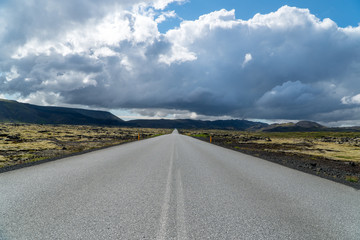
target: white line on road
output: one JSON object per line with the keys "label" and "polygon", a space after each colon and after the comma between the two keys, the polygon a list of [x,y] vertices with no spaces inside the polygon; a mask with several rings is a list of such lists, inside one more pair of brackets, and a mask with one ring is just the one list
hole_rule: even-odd
{"label": "white line on road", "polygon": [[187,236],[186,228],[185,215],[185,208],[184,199],[183,188],[180,170],[177,170],[177,236],[179,240],[184,240],[188,239]]}
{"label": "white line on road", "polygon": [[171,185],[172,179],[172,171],[174,158],[175,152],[175,146],[174,144],[173,149],[170,161],[168,174],[166,188],[163,205],[162,206],[162,210],[160,220],[160,229],[158,233],[157,238],[158,240],[162,240],[166,239],[166,230],[168,219],[168,213],[170,206]]}

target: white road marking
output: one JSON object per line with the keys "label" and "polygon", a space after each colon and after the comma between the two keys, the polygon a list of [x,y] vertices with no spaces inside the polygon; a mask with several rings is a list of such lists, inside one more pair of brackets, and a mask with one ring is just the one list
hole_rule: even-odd
{"label": "white road marking", "polygon": [[165,240],[166,238],[166,230],[168,219],[168,214],[170,206],[171,183],[172,181],[172,171],[174,158],[175,152],[175,146],[174,144],[170,161],[168,174],[166,188],[162,210],[160,220],[160,229],[158,233],[157,238],[159,240]]}
{"label": "white road marking", "polygon": [[185,219],[185,208],[184,199],[183,188],[180,170],[177,170],[177,217],[177,238],[180,240],[187,240],[186,224]]}

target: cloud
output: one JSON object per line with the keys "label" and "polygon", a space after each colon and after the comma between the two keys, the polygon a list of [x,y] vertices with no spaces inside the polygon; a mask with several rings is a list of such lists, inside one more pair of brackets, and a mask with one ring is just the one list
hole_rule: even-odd
{"label": "cloud", "polygon": [[174,10],[172,11],[170,11],[162,13],[160,16],[155,19],[155,22],[159,24],[160,23],[161,23],[165,21],[169,18],[175,18],[177,16]]}
{"label": "cloud", "polygon": [[6,81],[10,81],[20,76],[17,71],[16,67],[14,66],[12,66],[9,73],[8,71],[5,75],[5,77]]}
{"label": "cloud", "polygon": [[185,2],[188,0],[157,0],[153,2],[152,6],[156,9],[164,10],[170,3],[176,2],[180,4]]}
{"label": "cloud", "polygon": [[341,101],[344,104],[360,104],[360,94],[358,94],[356,95],[351,97],[347,96],[342,98]]}
{"label": "cloud", "polygon": [[137,109],[131,110],[131,112],[136,114],[138,119],[142,117],[140,116],[146,116],[147,118],[156,119],[185,119],[204,120],[228,120],[233,118],[230,116],[210,116],[198,114],[195,112],[191,112],[186,110],[168,109],[153,109],[149,108],[147,109]]}
{"label": "cloud", "polygon": [[[105,1],[101,6],[94,0],[82,0],[73,5],[70,1],[45,1],[27,3],[17,0],[0,11],[0,23],[7,19],[5,27],[0,28],[0,49],[5,53],[0,56],[0,90],[2,94],[18,94],[29,102],[45,104],[71,104],[112,109],[131,109],[139,114],[151,116],[171,116],[178,110],[178,116],[201,117],[208,116],[267,119],[306,119],[324,121],[339,121],[352,120],[351,114],[358,112],[360,85],[360,27],[339,28],[331,19],[319,19],[306,9],[285,6],[272,13],[256,15],[247,21],[236,18],[235,11],[220,10],[201,16],[195,21],[182,21],[180,26],[163,34],[158,31],[157,24],[177,15],[175,11],[166,8],[172,2],[184,2],[167,0],[161,1]],[[70,7],[80,10],[78,16]]]}
{"label": "cloud", "polygon": [[246,67],[244,66],[252,60],[252,55],[249,53],[247,53],[244,58],[244,60],[242,64],[243,67]]}

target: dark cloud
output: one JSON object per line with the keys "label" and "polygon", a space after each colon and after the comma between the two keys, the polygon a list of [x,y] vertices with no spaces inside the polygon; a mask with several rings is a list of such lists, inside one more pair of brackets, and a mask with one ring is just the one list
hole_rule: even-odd
{"label": "dark cloud", "polygon": [[[247,21],[235,19],[234,11],[223,10],[202,16],[197,21],[184,21],[179,28],[160,34],[157,28],[156,17],[160,12],[151,7],[131,9],[127,1],[120,4],[109,0],[98,6],[98,1],[79,1],[73,6],[78,12],[69,9],[73,4],[64,0],[61,4],[50,1],[45,3],[38,9],[34,6],[21,7],[17,13],[26,14],[22,17],[10,12],[9,16],[17,25],[28,21],[28,25],[0,33],[2,44],[7,39],[14,39],[5,57],[0,58],[0,89],[2,93],[20,93],[26,101],[63,104],[64,103],[113,109],[126,108],[145,115],[164,116],[179,111],[179,115],[226,116],[242,118],[291,119],[309,119],[324,121],[354,120],[354,116],[358,116],[360,102],[356,96],[360,94],[360,28],[340,28],[329,19],[319,20],[307,10],[285,6],[273,13],[258,15]],[[26,21],[36,14],[40,15],[38,20]],[[161,7],[170,1],[162,1]],[[52,13],[56,5],[60,9]]]}

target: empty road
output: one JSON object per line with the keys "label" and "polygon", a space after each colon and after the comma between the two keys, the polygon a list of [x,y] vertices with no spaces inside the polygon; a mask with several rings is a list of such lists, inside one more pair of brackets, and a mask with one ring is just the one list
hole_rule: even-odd
{"label": "empty road", "polygon": [[360,192],[352,188],[259,159],[180,135],[176,131],[172,134],[101,150],[0,174],[0,239],[175,239],[360,239]]}

